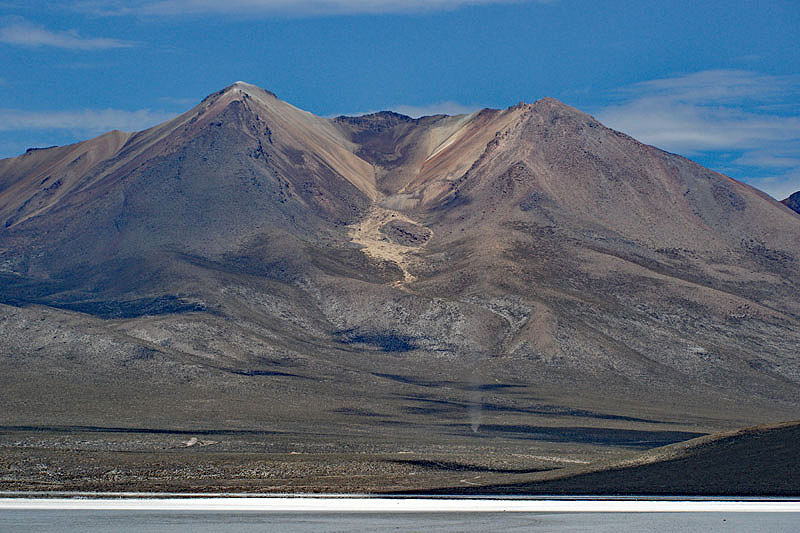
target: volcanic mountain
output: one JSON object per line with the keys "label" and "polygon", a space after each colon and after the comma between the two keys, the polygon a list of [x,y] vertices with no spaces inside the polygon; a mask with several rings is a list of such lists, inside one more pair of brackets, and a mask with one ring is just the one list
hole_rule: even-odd
{"label": "volcanic mountain", "polygon": [[[0,162],[0,364],[4,425],[59,429],[80,427],[272,432],[325,449],[416,446],[556,446],[564,454],[594,454],[635,444],[657,446],[705,433],[796,417],[800,409],[800,263],[800,216],[751,187],[603,126],[590,116],[550,98],[501,110],[486,109],[469,115],[412,118],[391,112],[325,119],[300,110],[255,86],[238,81],[171,121],[137,133],[112,132],[76,145],[39,149]],[[597,429],[602,436],[589,438],[573,429]],[[615,440],[623,430],[637,432],[633,440]]]}

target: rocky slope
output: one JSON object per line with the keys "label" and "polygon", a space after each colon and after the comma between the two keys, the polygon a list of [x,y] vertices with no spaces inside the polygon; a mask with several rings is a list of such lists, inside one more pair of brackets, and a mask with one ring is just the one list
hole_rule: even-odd
{"label": "rocky slope", "polygon": [[800,192],[799,190],[780,202],[782,203],[794,211],[800,214]]}
{"label": "rocky slope", "polygon": [[[455,438],[542,443],[540,427],[710,432],[753,423],[796,418],[800,395],[799,217],[763,193],[678,156],[638,142],[553,99],[467,115],[412,118],[388,112],[332,119],[317,118],[241,81],[213,95],[174,120],[139,133],[112,132],[76,145],[37,150],[0,162],[0,363],[4,425],[67,424],[148,428],[257,428],[343,443],[356,432],[391,441],[426,434],[444,446]],[[590,446],[594,453],[622,444],[582,443],[577,438],[564,446]]]}

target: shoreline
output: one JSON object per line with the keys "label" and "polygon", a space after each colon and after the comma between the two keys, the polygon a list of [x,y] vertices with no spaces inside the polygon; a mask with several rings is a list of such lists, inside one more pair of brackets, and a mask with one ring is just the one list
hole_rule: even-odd
{"label": "shoreline", "polygon": [[220,494],[213,495],[186,493],[60,493],[56,496],[46,497],[39,493],[24,493],[12,494],[4,492],[0,494],[0,510],[30,510],[163,511],[218,512],[245,511],[287,513],[461,513],[651,513],[655,512],[686,513],[740,512],[753,513],[800,513],[800,498],[712,497],[687,497],[679,496],[659,498],[647,497],[592,496],[502,497],[493,496],[447,497],[389,497],[349,494],[319,496],[306,494],[286,495]]}

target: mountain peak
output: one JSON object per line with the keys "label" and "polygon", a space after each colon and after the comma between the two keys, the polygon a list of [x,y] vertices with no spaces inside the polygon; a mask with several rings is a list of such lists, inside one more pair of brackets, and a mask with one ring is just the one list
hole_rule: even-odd
{"label": "mountain peak", "polygon": [[553,97],[544,97],[537,100],[532,104],[528,105],[546,105],[558,107],[569,107],[561,101]]}
{"label": "mountain peak", "polygon": [[602,125],[594,117],[553,97],[544,97],[530,104],[526,103],[521,103],[514,107],[516,109],[523,109],[523,117],[540,117],[537,119],[554,124],[566,121],[595,128]]}
{"label": "mountain peak", "polygon": [[250,96],[262,96],[267,95],[277,99],[277,96],[272,92],[256,85],[241,81],[237,81],[232,84],[223,90],[225,92],[230,92],[237,91]]}
{"label": "mountain peak", "polygon": [[202,102],[206,103],[215,101],[221,97],[228,95],[234,97],[243,95],[260,99],[278,99],[276,95],[272,92],[252,84],[242,81],[237,81],[232,84],[207,96]]}
{"label": "mountain peak", "polygon": [[545,112],[554,113],[560,115],[567,115],[577,117],[590,117],[586,113],[555,98],[551,97],[544,97],[531,104],[521,104],[521,105],[540,112]]}

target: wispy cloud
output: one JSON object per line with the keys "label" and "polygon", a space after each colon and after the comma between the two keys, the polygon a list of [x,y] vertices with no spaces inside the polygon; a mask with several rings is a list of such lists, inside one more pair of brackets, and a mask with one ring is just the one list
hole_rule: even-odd
{"label": "wispy cloud", "polygon": [[177,106],[181,108],[185,108],[192,107],[200,103],[204,96],[190,97],[175,97],[165,96],[158,98],[158,102],[171,106]]}
{"label": "wispy cloud", "polygon": [[115,129],[127,131],[136,131],[144,129],[174,117],[176,114],[142,110],[132,111],[113,109],[96,110],[92,109],[57,111],[30,111],[0,108],[0,131],[61,130],[66,130],[88,134],[96,134]]}
{"label": "wispy cloud", "polygon": [[75,70],[79,71],[84,70],[94,70],[111,68],[115,66],[114,62],[108,61],[110,62],[67,62],[59,63],[56,67],[62,70]]}
{"label": "wispy cloud", "polygon": [[79,50],[95,50],[128,48],[138,46],[135,42],[106,38],[97,38],[83,37],[76,30],[64,31],[51,31],[42,26],[23,20],[16,19],[0,27],[0,42],[11,45],[30,47],[52,47]]}
{"label": "wispy cloud", "polygon": [[450,10],[469,5],[525,3],[525,2],[550,3],[557,0],[229,0],[225,1],[213,0],[146,0],[130,1],[86,0],[78,4],[79,8],[103,15],[140,15],[167,16],[221,14],[237,15],[268,14],[278,14],[294,16],[369,14],[414,12]]}
{"label": "wispy cloud", "polygon": [[770,76],[747,71],[714,70],[639,83],[617,91],[615,103],[599,110],[594,114],[604,123],[643,141],[671,151],[716,162],[715,169],[752,184],[780,199],[787,189],[800,190],[800,115],[797,108],[796,95],[800,93],[800,76]]}

